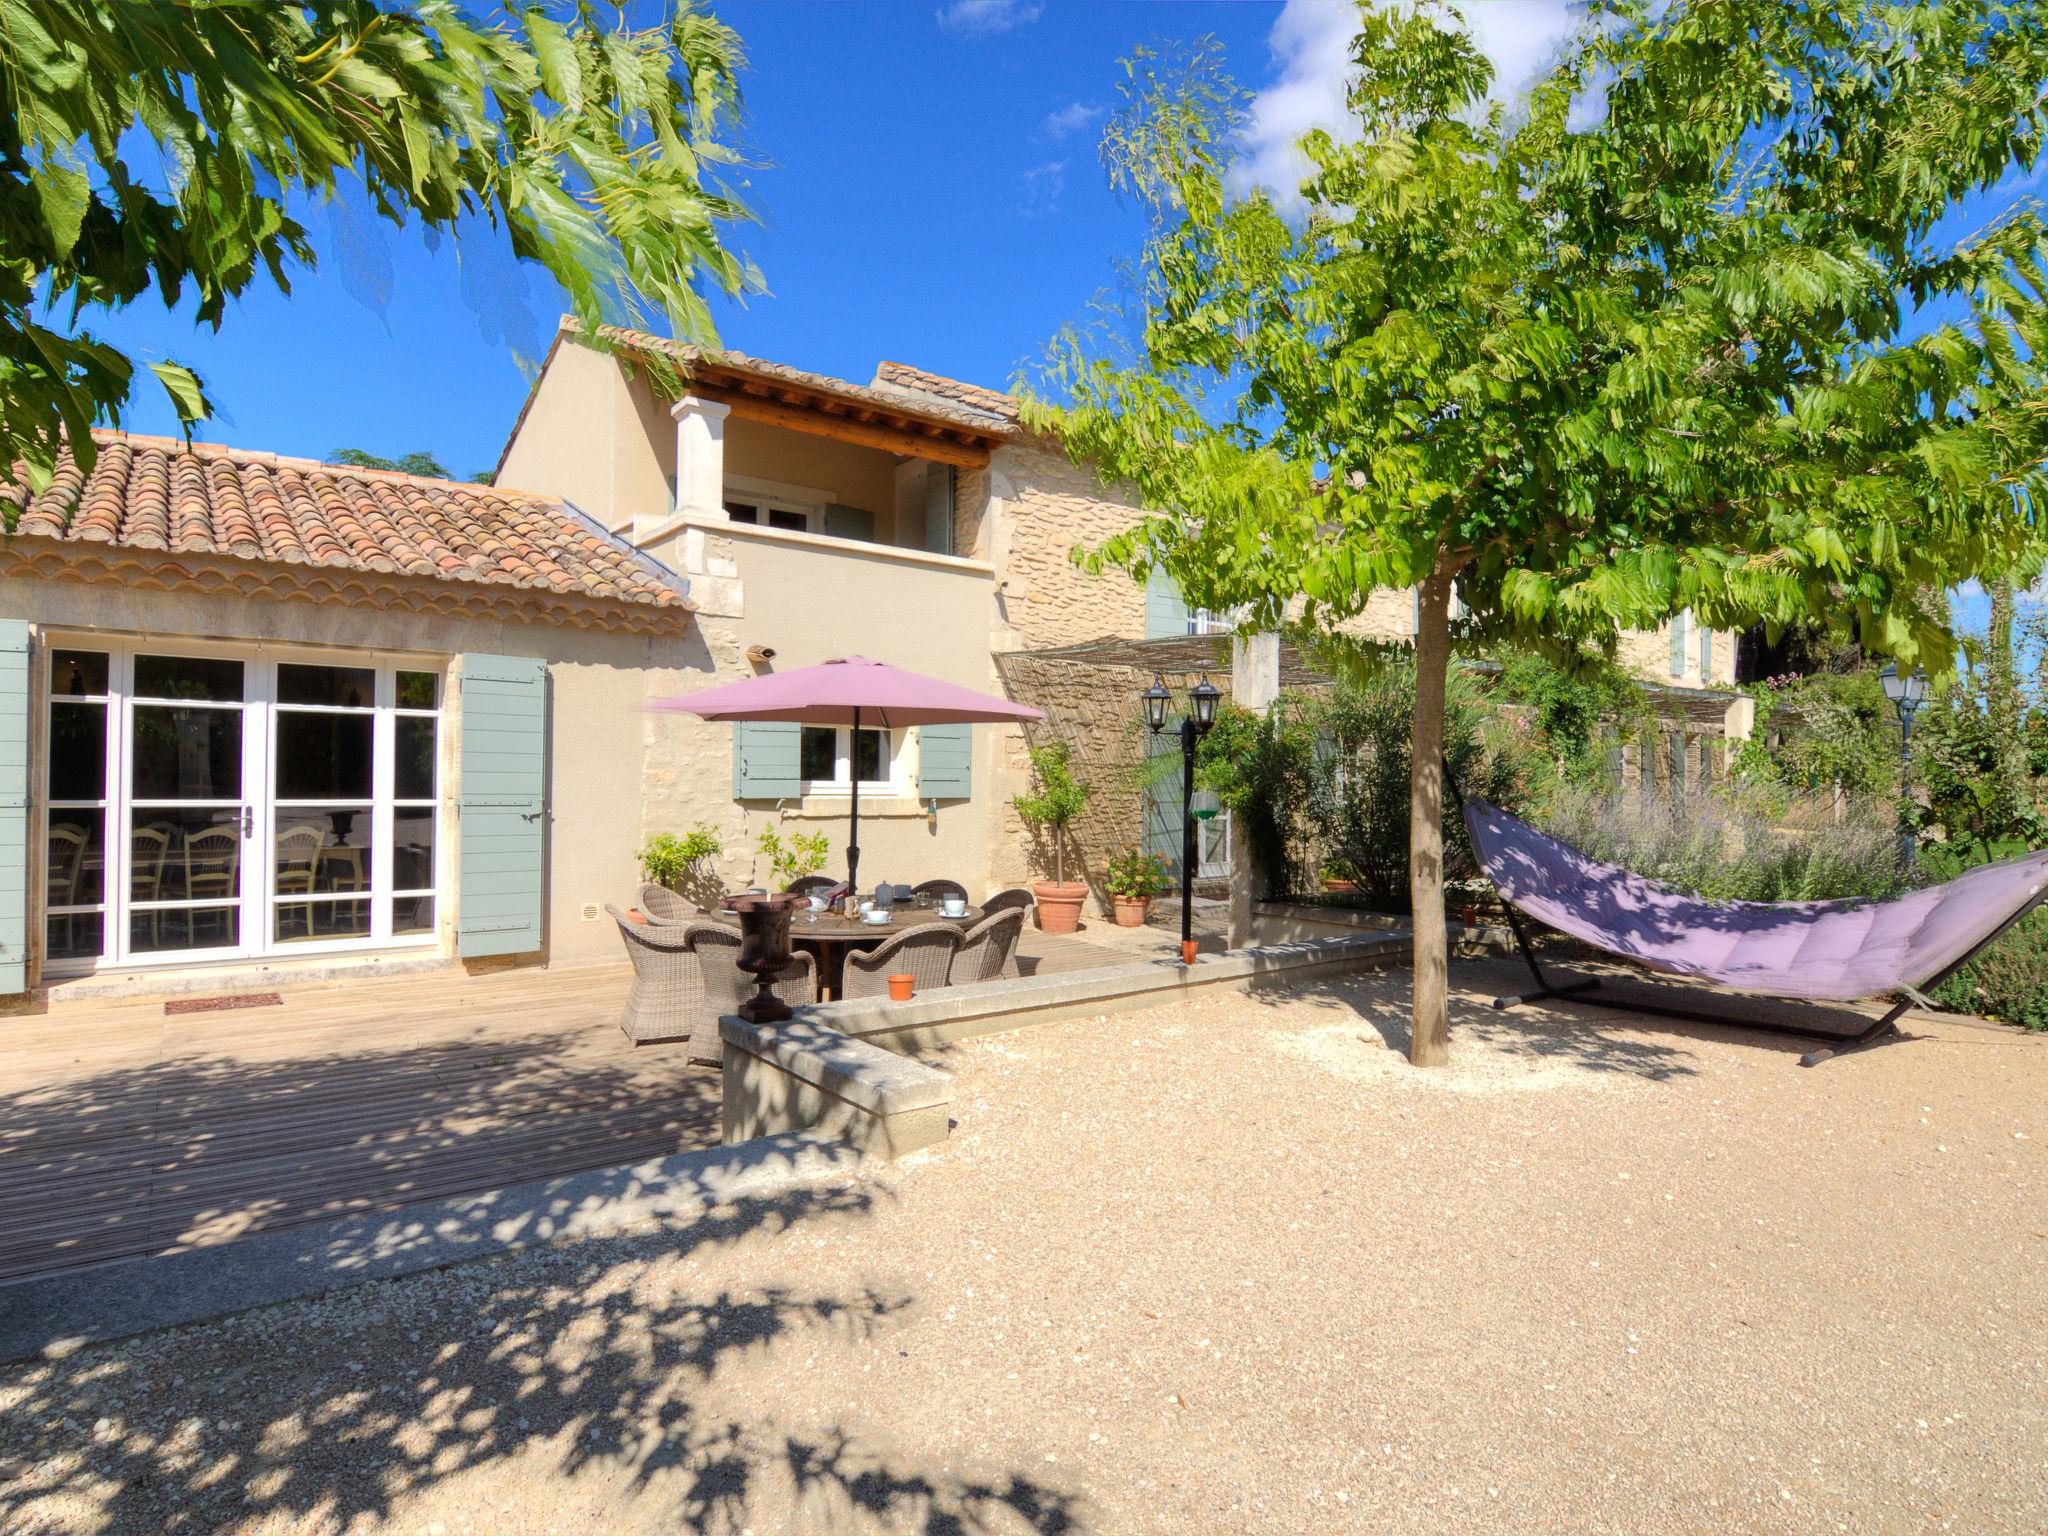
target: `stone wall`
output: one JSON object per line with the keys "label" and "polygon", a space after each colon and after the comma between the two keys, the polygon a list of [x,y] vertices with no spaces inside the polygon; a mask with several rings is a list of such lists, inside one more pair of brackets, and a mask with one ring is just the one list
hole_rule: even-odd
{"label": "stone wall", "polygon": [[1071,552],[1077,544],[1089,544],[1134,525],[1143,515],[1136,501],[1104,487],[1090,470],[1073,464],[1058,450],[1039,441],[1023,440],[1004,446],[995,453],[989,471],[988,513],[981,536],[989,546],[975,554],[997,566],[1003,618],[1025,650],[1057,646],[1113,635],[1143,635],[1143,591],[1123,572],[1090,575],[1072,562]]}

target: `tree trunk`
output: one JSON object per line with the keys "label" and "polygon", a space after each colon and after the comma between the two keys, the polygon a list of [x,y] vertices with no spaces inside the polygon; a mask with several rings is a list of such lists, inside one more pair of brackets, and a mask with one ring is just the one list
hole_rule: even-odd
{"label": "tree trunk", "polygon": [[1415,649],[1416,685],[1412,740],[1410,853],[1413,950],[1413,1004],[1411,1062],[1418,1066],[1442,1066],[1448,1061],[1447,976],[1448,945],[1444,896],[1442,795],[1445,699],[1449,648],[1449,599],[1453,575],[1448,567],[1441,567],[1420,585]]}
{"label": "tree trunk", "polygon": [[2015,593],[2011,580],[2003,579],[1986,583],[1990,599],[1990,618],[1986,649],[1986,688],[1987,712],[1996,758],[1994,772],[2003,816],[2014,819],[2032,807],[2031,776],[2025,738],[2024,707],[2016,674],[2014,637]]}

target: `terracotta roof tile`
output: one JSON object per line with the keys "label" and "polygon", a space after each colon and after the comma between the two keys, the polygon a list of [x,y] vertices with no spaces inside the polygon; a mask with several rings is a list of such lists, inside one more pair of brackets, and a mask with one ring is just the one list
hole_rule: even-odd
{"label": "terracotta roof tile", "polygon": [[921,398],[927,402],[936,400],[967,408],[1007,427],[1015,428],[1020,422],[1017,398],[1003,392],[968,383],[896,362],[884,361],[878,365],[872,389]]}
{"label": "terracotta roof tile", "polygon": [[688,610],[682,588],[621,541],[614,540],[555,499],[475,485],[160,438],[99,431],[97,458],[88,477],[65,452],[46,491],[31,497],[19,473],[0,484],[0,501],[17,509],[16,533],[60,540],[415,575],[435,580],[545,589],[640,605]]}

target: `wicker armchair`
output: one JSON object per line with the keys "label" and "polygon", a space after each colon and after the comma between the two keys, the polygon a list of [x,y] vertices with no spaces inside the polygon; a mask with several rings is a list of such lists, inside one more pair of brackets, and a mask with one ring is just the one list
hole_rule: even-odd
{"label": "wicker armchair", "polygon": [[785,889],[786,894],[808,895],[815,891],[824,889],[839,883],[834,877],[821,874],[815,874],[801,877],[789,884]]}
{"label": "wicker armchair", "polygon": [[1013,908],[1029,911],[1035,906],[1035,899],[1026,888],[1008,888],[991,896],[982,904],[985,915]]}
{"label": "wicker armchair", "polygon": [[[740,938],[737,930],[712,922],[657,923],[632,921],[614,906],[609,906],[635,970],[620,1028],[636,1044],[685,1041],[689,1061],[716,1064],[723,1060],[718,1018],[735,1010],[742,996],[753,990],[753,978],[736,967]],[[816,973],[812,957],[800,953],[772,988],[778,997],[794,1006],[816,1001]]]}
{"label": "wicker armchair", "polygon": [[704,909],[689,899],[660,884],[649,882],[640,888],[639,907],[652,921],[660,923],[675,923],[696,921],[704,916]]}
{"label": "wicker armchair", "polygon": [[968,893],[964,885],[949,879],[934,879],[922,882],[913,887],[913,896],[930,896],[935,898],[956,897],[963,901],[968,900]]}
{"label": "wicker armchair", "polygon": [[950,984],[962,985],[1019,975],[1016,958],[1017,942],[1026,914],[1023,908],[1010,907],[983,918],[965,933],[954,959],[949,979]]}
{"label": "wicker armchair", "polygon": [[843,999],[887,995],[887,977],[892,974],[911,974],[917,991],[947,986],[954,955],[961,945],[961,932],[949,923],[933,922],[907,928],[871,951],[847,953],[840,994]]}

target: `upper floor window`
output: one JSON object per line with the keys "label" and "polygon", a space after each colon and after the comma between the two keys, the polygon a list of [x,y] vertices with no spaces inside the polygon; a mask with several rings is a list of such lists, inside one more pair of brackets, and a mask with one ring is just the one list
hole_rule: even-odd
{"label": "upper floor window", "polygon": [[773,501],[765,498],[750,496],[743,498],[727,498],[723,505],[729,518],[735,522],[801,532],[813,531],[814,509],[795,503]]}

